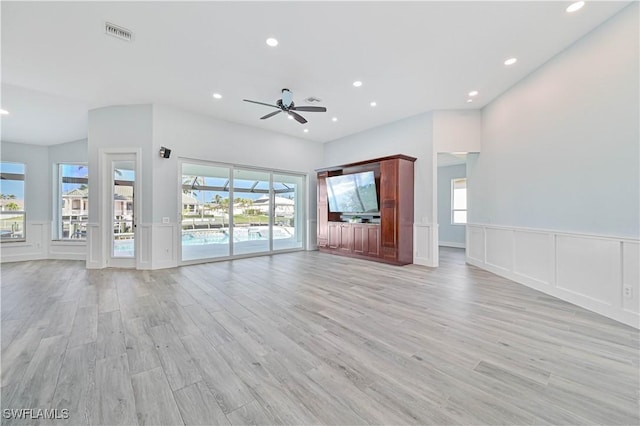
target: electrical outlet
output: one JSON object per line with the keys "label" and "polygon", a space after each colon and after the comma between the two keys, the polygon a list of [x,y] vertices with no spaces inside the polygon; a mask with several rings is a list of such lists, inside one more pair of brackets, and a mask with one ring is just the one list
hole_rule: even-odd
{"label": "electrical outlet", "polygon": [[169,224],[170,222],[170,218],[168,217],[163,217],[162,219],[162,223],[165,224]]}
{"label": "electrical outlet", "polygon": [[623,287],[623,293],[625,298],[627,298],[631,299],[632,297],[632,287],[628,285]]}

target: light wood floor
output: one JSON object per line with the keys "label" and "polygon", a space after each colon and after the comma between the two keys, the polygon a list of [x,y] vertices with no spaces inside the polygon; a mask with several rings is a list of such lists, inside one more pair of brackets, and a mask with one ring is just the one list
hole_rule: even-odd
{"label": "light wood floor", "polygon": [[[444,424],[638,424],[639,372],[638,331],[465,264],[462,250],[444,249],[439,270],[415,266],[397,267],[312,252],[303,252],[148,272],[119,270],[86,271],[82,261],[37,261],[2,265],[2,408],[68,409],[70,418],[60,424]],[[3,418],[5,424],[21,423]]]}

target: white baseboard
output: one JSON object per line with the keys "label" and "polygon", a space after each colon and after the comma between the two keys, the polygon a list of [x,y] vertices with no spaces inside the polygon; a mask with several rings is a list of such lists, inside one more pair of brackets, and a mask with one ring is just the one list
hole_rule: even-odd
{"label": "white baseboard", "polygon": [[[467,224],[467,240],[466,261],[470,264],[610,318],[636,328],[640,328],[640,279],[639,254],[640,241],[636,239],[599,236],[534,229],[477,224]],[[630,287],[632,297],[624,297],[625,287]]]}
{"label": "white baseboard", "polygon": [[440,241],[439,244],[439,246],[446,247],[458,248],[462,248],[462,249],[466,248],[466,244],[465,243],[453,242]]}

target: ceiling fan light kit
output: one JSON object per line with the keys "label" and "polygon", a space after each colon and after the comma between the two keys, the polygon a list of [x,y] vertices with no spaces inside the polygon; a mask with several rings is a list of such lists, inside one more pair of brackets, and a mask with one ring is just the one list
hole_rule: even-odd
{"label": "ceiling fan light kit", "polygon": [[288,89],[284,88],[282,91],[282,97],[276,103],[276,105],[245,99],[243,101],[276,108],[279,110],[275,111],[260,117],[260,119],[265,119],[270,118],[282,112],[286,113],[301,124],[307,123],[307,120],[295,111],[314,112],[325,112],[327,111],[326,107],[314,106],[296,106],[293,100],[293,93]]}

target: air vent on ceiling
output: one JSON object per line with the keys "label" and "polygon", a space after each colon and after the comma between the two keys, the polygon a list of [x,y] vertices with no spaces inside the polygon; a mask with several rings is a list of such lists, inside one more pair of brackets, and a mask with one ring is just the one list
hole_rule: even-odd
{"label": "air vent on ceiling", "polygon": [[321,99],[311,96],[305,99],[304,100],[309,103],[321,102]]}
{"label": "air vent on ceiling", "polygon": [[132,37],[133,35],[131,31],[122,27],[120,27],[106,21],[105,26],[105,33],[108,35],[127,41],[132,41]]}

